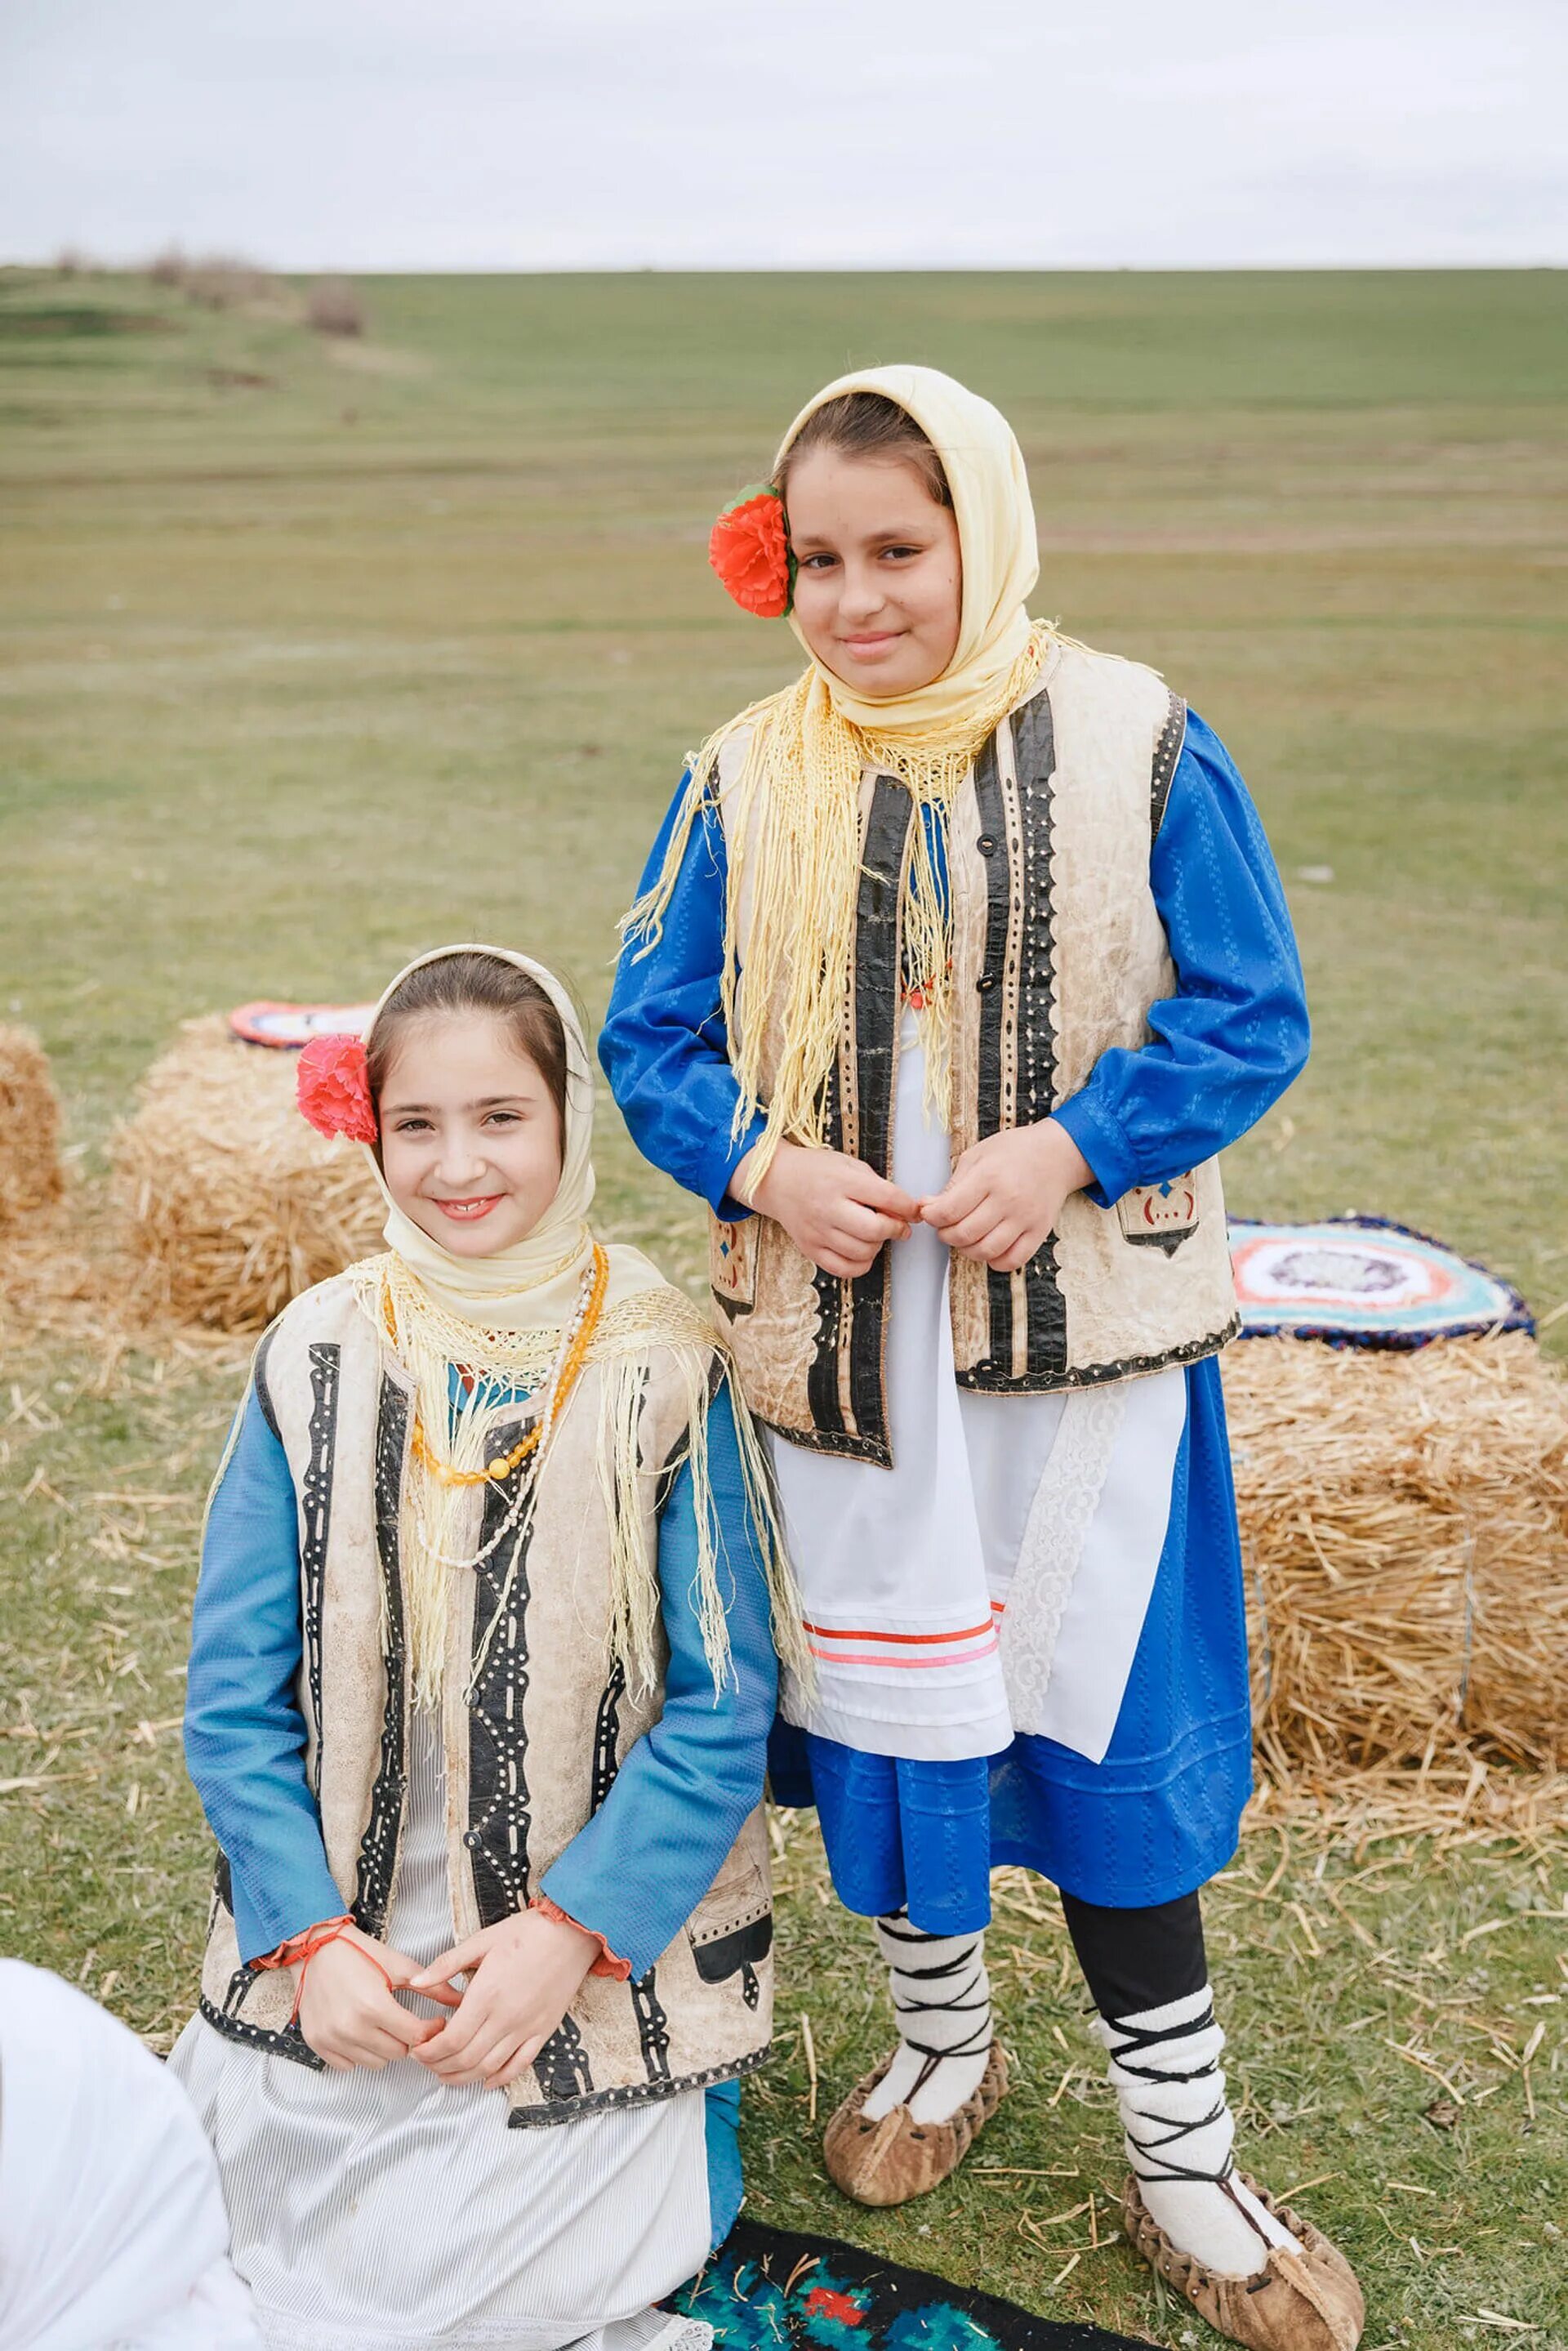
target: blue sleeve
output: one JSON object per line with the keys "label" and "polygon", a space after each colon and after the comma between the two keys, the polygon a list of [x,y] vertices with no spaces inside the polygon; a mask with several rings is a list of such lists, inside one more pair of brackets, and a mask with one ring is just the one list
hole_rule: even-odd
{"label": "blue sleeve", "polygon": [[[730,1178],[763,1128],[758,1115],[736,1137],[733,1125],[741,1092],[731,1067],[722,999],[727,860],[722,820],[711,800],[705,800],[691,834],[658,944],[645,954],[634,944],[622,948],[599,1049],[600,1061],[634,1141],[647,1158],[730,1220],[749,1213],[727,1194]],[[690,778],[684,776],[649,856],[639,889],[652,886],[686,796]]]}
{"label": "blue sleeve", "polygon": [[777,1676],[763,1557],[746,1499],[731,1400],[722,1389],[708,1413],[708,1443],[719,1574],[727,1606],[732,1674],[717,1698],[694,1604],[698,1536],[691,1466],[678,1471],[660,1523],[659,1565],[669,1656],[663,1712],[626,1757],[605,1802],[544,1876],[541,1889],[576,1921],[601,1935],[639,1978],[667,1948],[711,1886],[746,1819],[762,1799],[768,1734],[776,1707]]}
{"label": "blue sleeve", "polygon": [[286,1458],[254,1383],[245,1398],[208,1510],[194,1609],[184,1729],[186,1761],[209,1823],[230,1865],[240,1955],[248,1960],[345,1908],[327,1865],[317,1805],[305,1775],[306,1726],[295,1696],[302,1650],[296,1503]]}
{"label": "blue sleeve", "polygon": [[1088,1197],[1107,1208],[1133,1186],[1161,1182],[1191,1169],[1247,1133],[1293,1081],[1308,1057],[1309,1028],[1302,972],[1282,886],[1256,810],[1222,743],[1193,713],[1151,856],[1151,883],[1176,970],[1177,992],[1149,1009],[1150,1041],[1138,1050],[1114,1049],[1100,1058],[1084,1088],[1054,1114],[1071,1134],[1096,1177]]}

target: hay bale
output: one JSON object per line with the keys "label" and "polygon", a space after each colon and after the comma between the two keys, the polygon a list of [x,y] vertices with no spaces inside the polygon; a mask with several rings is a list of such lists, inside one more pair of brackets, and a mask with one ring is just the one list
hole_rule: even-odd
{"label": "hay bale", "polygon": [[110,1146],[114,1189],[139,1311],[169,1313],[189,1322],[231,1331],[260,1330],[292,1297],[379,1247],[385,1209],[358,1148],[317,1135],[295,1107],[296,1054],[240,1043],[219,1015],[185,1023],[179,1040],[146,1074],[134,1116],[119,1130]]}
{"label": "hay bale", "polygon": [[1552,1770],[1568,1761],[1568,1384],[1525,1334],[1438,1343],[1411,1353],[1334,1348],[1286,1339],[1248,1341],[1226,1352],[1224,1372],[1243,1546],[1253,1604],[1254,1694],[1261,1750],[1280,1764],[1415,1764],[1464,1747]]}
{"label": "hay bale", "polygon": [[0,1024],[0,1229],[16,1224],[57,1202],[65,1187],[59,1153],[60,1108],[47,1058],[35,1034],[21,1028]]}

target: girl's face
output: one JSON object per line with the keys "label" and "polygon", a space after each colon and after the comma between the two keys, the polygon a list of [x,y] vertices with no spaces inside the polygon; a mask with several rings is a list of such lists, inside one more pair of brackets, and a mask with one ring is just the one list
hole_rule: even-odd
{"label": "girl's face", "polygon": [[958,644],[961,617],[961,568],[956,517],[931,496],[917,469],[899,459],[853,457],[821,445],[805,453],[788,471],[787,512],[791,544],[798,563],[794,610],[810,651],[824,666],[856,690],[878,696],[898,696],[930,684],[947,670]]}
{"label": "girl's face", "polygon": [[524,1238],[541,1220],[558,1190],[562,1166],[562,1125],[546,1079],[499,1016],[479,1013],[438,1013],[410,1022],[393,1054],[378,1106],[383,1175],[395,1205],[425,1232],[458,1257],[485,1258]]}

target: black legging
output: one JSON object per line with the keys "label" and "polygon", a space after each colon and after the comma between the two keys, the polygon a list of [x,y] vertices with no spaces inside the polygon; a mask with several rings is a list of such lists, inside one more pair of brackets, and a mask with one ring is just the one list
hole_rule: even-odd
{"label": "black legging", "polygon": [[1208,1980],[1199,1897],[1196,1892],[1166,1903],[1140,1908],[1115,1908],[1090,1904],[1063,1891],[1062,1907],[1079,1963],[1096,2009],[1107,2019],[1125,2017],[1163,2006],[1201,1990]]}

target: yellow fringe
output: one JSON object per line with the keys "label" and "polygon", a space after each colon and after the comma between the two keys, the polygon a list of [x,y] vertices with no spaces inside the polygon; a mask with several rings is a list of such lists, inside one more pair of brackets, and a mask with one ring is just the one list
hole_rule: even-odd
{"label": "yellow fringe", "polygon": [[[657,879],[630,909],[621,926],[626,946],[639,959],[657,945],[690,839],[704,801],[714,796],[718,756],[731,739],[747,734],[738,775],[723,789],[728,874],[722,999],[739,1093],[735,1134],[761,1113],[765,1121],[753,1175],[764,1174],[781,1138],[821,1147],[826,1143],[826,1085],[838,1049],[848,983],[861,860],[860,779],[867,765],[901,779],[916,802],[911,851],[901,883],[900,912],[906,970],[922,991],[927,1102],[945,1122],[950,1118],[951,1007],[950,927],[933,865],[925,810],[945,820],[982,743],[1035,684],[1055,629],[1037,620],[1026,648],[992,698],[974,714],[960,736],[911,726],[882,737],[841,717],[813,671],[727,722],[691,757],[688,788]],[[771,1079],[764,1082],[764,1039],[771,1028],[781,1040]],[[742,956],[738,912],[744,902],[750,909]]]}
{"label": "yellow fringe", "polygon": [[[611,1647],[635,1693],[654,1687],[662,1669],[659,1566],[648,1541],[649,1484],[663,1473],[641,1459],[639,1422],[655,1349],[681,1380],[698,1532],[696,1604],[716,1700],[732,1677],[727,1610],[719,1578],[721,1549],[709,1468],[707,1418],[711,1398],[730,1384],[745,1497],[765,1560],[774,1642],[782,1659],[809,1689],[812,1667],[765,1455],[734,1382],[730,1358],[701,1311],[685,1293],[663,1287],[626,1299],[603,1315],[586,1359],[601,1372],[597,1467],[610,1530]],[[549,1379],[563,1340],[559,1330],[500,1334],[458,1320],[433,1304],[394,1255],[350,1268],[357,1296],[413,1380],[421,1425],[449,1469],[478,1469],[490,1456],[496,1391],[532,1395]],[[444,1671],[451,1576],[472,1570],[482,1519],[481,1488],[452,1486],[413,1459],[403,1507],[403,1604],[414,1701],[430,1709],[439,1705]],[[547,1437],[535,1458],[535,1475],[516,1525],[507,1537],[501,1596],[475,1655],[477,1674],[506,1604],[550,1450]],[[473,1374],[473,1387],[452,1398],[451,1368],[460,1361]]]}

